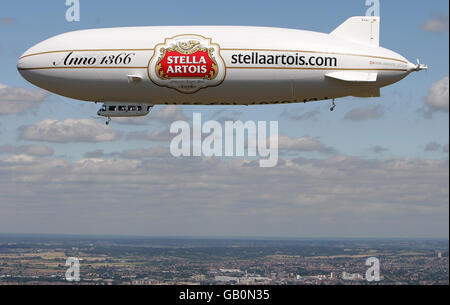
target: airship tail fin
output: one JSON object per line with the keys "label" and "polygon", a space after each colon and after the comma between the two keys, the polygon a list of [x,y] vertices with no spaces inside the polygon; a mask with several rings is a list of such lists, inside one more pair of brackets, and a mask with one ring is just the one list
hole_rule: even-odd
{"label": "airship tail fin", "polygon": [[325,75],[327,77],[343,81],[350,82],[375,82],[377,79],[378,73],[376,72],[360,72],[346,71],[343,71],[339,72],[332,72]]}
{"label": "airship tail fin", "polygon": [[368,45],[375,47],[379,46],[380,26],[380,17],[372,16],[360,16],[358,17],[352,17],[347,20],[332,32],[331,31],[331,35],[356,42],[357,43]]}

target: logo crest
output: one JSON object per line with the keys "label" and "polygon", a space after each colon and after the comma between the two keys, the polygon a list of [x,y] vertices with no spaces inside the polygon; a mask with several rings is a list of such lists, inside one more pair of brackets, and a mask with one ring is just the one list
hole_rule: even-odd
{"label": "logo crest", "polygon": [[148,69],[149,77],[155,84],[175,89],[180,92],[185,93],[193,93],[203,88],[215,86],[219,85],[225,78],[225,65],[220,53],[220,49],[219,45],[211,43],[211,39],[196,35],[182,35],[167,39],[164,44],[156,45],[154,54],[149,64]]}

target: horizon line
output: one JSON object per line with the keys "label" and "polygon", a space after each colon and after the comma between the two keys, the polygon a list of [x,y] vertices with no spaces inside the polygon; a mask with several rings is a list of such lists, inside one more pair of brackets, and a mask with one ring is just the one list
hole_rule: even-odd
{"label": "horizon line", "polygon": [[207,235],[145,235],[123,234],[108,234],[64,233],[24,233],[4,232],[0,232],[0,238],[8,236],[27,237],[65,237],[69,238],[80,237],[85,238],[89,237],[94,238],[138,238],[149,239],[153,238],[160,239],[215,239],[220,240],[227,239],[250,240],[330,240],[328,241],[336,240],[444,240],[448,241],[450,236],[444,237],[382,237],[384,236],[378,237],[346,237],[320,236],[316,237],[274,236],[256,236],[216,235],[209,236]]}

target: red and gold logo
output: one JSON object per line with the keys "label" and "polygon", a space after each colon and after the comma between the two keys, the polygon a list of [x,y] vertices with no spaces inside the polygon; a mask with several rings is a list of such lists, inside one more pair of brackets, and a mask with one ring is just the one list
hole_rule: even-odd
{"label": "red and gold logo", "polygon": [[160,44],[156,46],[154,55],[149,64],[148,71],[151,80],[158,85],[172,88],[184,93],[193,93],[203,88],[219,85],[225,79],[225,65],[220,53],[220,49],[219,45],[211,43],[211,39],[196,35],[181,35],[166,40],[164,44]]}

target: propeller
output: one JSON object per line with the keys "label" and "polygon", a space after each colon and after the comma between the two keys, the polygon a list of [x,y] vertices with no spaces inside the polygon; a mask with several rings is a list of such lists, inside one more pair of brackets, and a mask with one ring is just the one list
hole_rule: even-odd
{"label": "propeller", "polygon": [[428,70],[428,66],[420,63],[420,59],[418,57],[417,60],[417,64],[415,70],[415,71]]}

